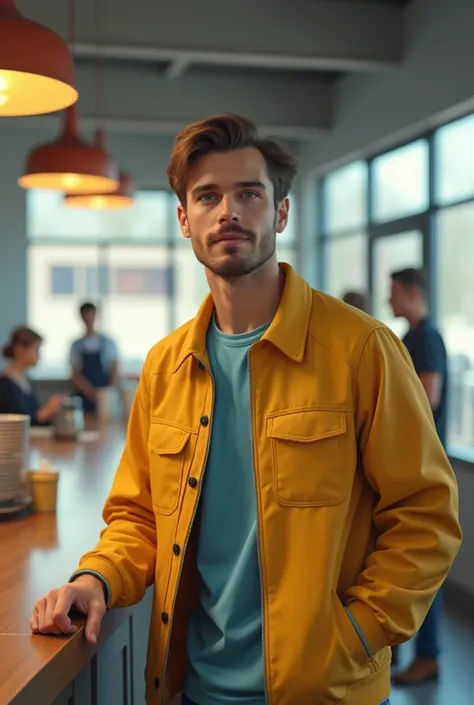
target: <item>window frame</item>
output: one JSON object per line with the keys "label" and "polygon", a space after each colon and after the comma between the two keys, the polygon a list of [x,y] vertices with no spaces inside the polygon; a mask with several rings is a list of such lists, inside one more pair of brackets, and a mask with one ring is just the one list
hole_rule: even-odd
{"label": "window frame", "polygon": [[[437,224],[437,215],[441,211],[474,202],[474,188],[471,196],[452,200],[445,204],[437,202],[437,171],[436,136],[445,126],[450,125],[474,113],[469,112],[411,136],[404,140],[395,142],[381,150],[367,150],[364,157],[359,156],[345,163],[339,163],[333,171],[338,170],[355,161],[365,160],[367,165],[367,216],[366,231],[368,240],[367,253],[368,258],[366,291],[372,307],[374,302],[374,252],[375,244],[380,238],[389,237],[412,230],[421,230],[423,241],[423,265],[429,276],[429,304],[433,318],[439,323],[438,308],[437,279],[438,264],[437,259],[438,243]],[[374,218],[374,160],[420,140],[425,139],[428,146],[427,174],[428,182],[428,206],[424,211],[384,222],[376,222]],[[365,227],[349,228],[332,234],[327,231],[325,188],[325,182],[331,172],[320,175],[316,182],[317,218],[316,272],[318,285],[323,291],[327,285],[325,260],[327,244],[339,237],[348,237],[352,234],[363,231]],[[474,468],[474,449],[447,444],[450,458]]]}

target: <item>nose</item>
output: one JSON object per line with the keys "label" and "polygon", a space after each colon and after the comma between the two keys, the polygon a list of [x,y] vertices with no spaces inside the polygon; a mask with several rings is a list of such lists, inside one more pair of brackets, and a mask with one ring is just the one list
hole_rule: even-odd
{"label": "nose", "polygon": [[236,223],[240,221],[240,215],[237,209],[236,204],[234,198],[230,195],[224,195],[220,202],[219,223],[222,225],[226,223]]}

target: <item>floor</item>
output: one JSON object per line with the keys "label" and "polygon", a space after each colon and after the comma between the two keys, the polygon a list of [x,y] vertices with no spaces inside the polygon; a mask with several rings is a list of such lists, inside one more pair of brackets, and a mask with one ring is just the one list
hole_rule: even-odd
{"label": "floor", "polygon": [[[440,661],[442,667],[439,683],[400,689],[394,686],[390,699],[391,705],[474,705],[474,607],[471,611],[471,617],[461,613],[451,606],[445,605],[443,640],[443,651]],[[403,646],[401,650],[400,668],[409,663],[413,647],[409,642]]]}

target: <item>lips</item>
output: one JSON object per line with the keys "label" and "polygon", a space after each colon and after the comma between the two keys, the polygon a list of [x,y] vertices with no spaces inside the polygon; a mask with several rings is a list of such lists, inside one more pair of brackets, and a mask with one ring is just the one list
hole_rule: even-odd
{"label": "lips", "polygon": [[219,236],[218,241],[218,242],[233,241],[237,241],[248,240],[245,236],[240,233],[234,232],[230,232],[228,233],[224,233]]}

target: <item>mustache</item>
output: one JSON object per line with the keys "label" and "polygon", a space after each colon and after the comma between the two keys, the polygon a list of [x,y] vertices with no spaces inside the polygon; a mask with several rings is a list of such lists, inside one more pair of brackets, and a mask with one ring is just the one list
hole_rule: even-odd
{"label": "mustache", "polygon": [[255,234],[253,231],[245,229],[240,226],[236,224],[232,225],[226,224],[228,225],[221,226],[217,232],[211,234],[209,238],[210,243],[218,242],[224,234],[233,233],[238,233],[252,241],[255,240]]}

